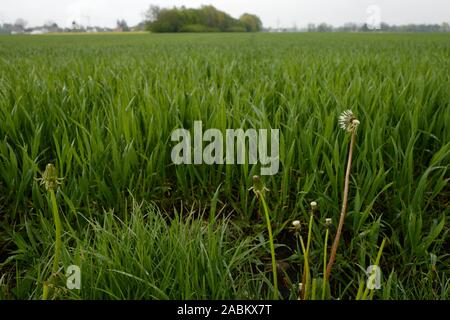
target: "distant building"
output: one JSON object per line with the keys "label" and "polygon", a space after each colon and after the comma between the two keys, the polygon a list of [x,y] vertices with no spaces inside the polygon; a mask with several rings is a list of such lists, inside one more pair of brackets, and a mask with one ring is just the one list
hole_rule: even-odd
{"label": "distant building", "polygon": [[29,34],[34,35],[42,34],[47,33],[49,32],[46,32],[48,30],[45,30],[45,33],[44,30],[45,29],[41,29],[37,28],[29,32]]}
{"label": "distant building", "polygon": [[72,30],[73,32],[77,32],[82,31],[83,27],[82,29],[82,26],[75,21],[73,21],[72,24]]}
{"label": "distant building", "polygon": [[86,30],[86,32],[91,33],[95,33],[99,32],[98,28],[96,27],[87,27]]}
{"label": "distant building", "polygon": [[25,30],[23,26],[19,25],[18,25],[14,24],[16,25],[11,25],[10,33],[13,34],[24,34],[25,32]]}

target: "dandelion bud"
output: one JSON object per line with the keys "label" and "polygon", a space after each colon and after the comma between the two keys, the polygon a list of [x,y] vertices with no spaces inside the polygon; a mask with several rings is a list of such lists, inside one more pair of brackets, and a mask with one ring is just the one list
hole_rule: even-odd
{"label": "dandelion bud", "polygon": [[317,202],[314,201],[310,203],[310,205],[313,210],[316,209],[317,205]]}
{"label": "dandelion bud", "polygon": [[268,190],[264,185],[262,181],[260,176],[256,175],[254,176],[253,177],[253,186],[250,188],[256,195],[258,197],[266,191],[268,191]]}
{"label": "dandelion bud", "polygon": [[295,220],[292,222],[292,226],[296,229],[300,229],[300,225],[301,225],[299,220]]}
{"label": "dandelion bud", "polygon": [[54,165],[52,164],[47,164],[46,168],[42,176],[42,178],[38,179],[41,181],[41,185],[44,185],[47,191],[53,189],[54,189],[60,184],[61,184],[60,180],[61,180],[57,175],[57,171]]}
{"label": "dandelion bud", "polygon": [[332,222],[332,219],[330,218],[326,218],[325,220],[325,224],[327,227],[331,226]]}

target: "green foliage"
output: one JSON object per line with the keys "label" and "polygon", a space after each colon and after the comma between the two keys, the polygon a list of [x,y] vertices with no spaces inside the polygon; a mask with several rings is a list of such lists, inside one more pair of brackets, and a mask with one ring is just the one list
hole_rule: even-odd
{"label": "green foliage", "polygon": [[[251,264],[256,258],[257,249],[248,238],[235,239],[233,227],[228,220],[217,221],[213,220],[209,225],[200,220],[194,218],[193,213],[179,212],[169,219],[151,205],[133,203],[130,213],[125,219],[121,219],[112,212],[104,212],[101,220],[88,221],[84,230],[71,231],[64,236],[64,249],[62,259],[64,267],[75,264],[81,268],[81,290],[68,291],[64,288],[65,280],[56,289],[55,299],[254,299],[260,297],[254,295],[264,280],[264,275],[257,277],[251,274]],[[40,283],[50,271],[42,257],[30,255],[38,262],[27,273],[26,279],[20,280],[20,286],[13,288],[5,298],[39,299],[41,292],[35,288],[36,283]],[[42,216],[40,225],[38,221],[33,227],[41,229],[40,236],[42,249],[47,253],[52,246],[52,237],[51,222]],[[24,242],[21,250],[28,250],[30,245]],[[20,254],[15,258],[20,259]]]}
{"label": "green foliage", "polygon": [[216,32],[219,30],[217,29],[211,28],[204,25],[198,24],[190,24],[186,25],[183,25],[179,30],[179,32]]}
{"label": "green foliage", "polygon": [[129,29],[127,22],[126,21],[122,19],[123,20],[117,20],[116,24],[117,28],[122,30],[122,31],[126,32],[130,31],[130,27]]}
{"label": "green foliage", "polygon": [[198,9],[191,9],[183,6],[179,8],[175,7],[171,9],[152,6],[146,14],[148,22],[147,29],[153,32],[254,32],[262,30],[261,20],[256,15],[246,14],[242,15],[238,20],[212,6],[203,6]]}
{"label": "green foliage", "polygon": [[262,23],[258,16],[246,13],[242,15],[239,19],[243,24],[247,32],[254,32],[261,31],[262,29]]}
{"label": "green foliage", "polygon": [[[325,218],[332,218],[328,241],[334,237],[340,208],[349,138],[338,126],[337,117],[343,110],[352,109],[360,120],[351,175],[348,213],[326,298],[356,298],[360,283],[365,281],[365,270],[376,256],[382,239],[387,238],[380,264],[383,275],[382,289],[374,293],[374,299],[425,299],[448,298],[450,262],[448,252],[449,227],[450,101],[448,62],[450,44],[446,34],[257,34],[93,35],[0,37],[0,222],[0,298],[40,298],[43,282],[49,278],[54,251],[54,226],[51,208],[37,179],[47,163],[54,163],[63,182],[56,196],[62,225],[61,265],[82,263],[86,272],[81,293],[61,293],[63,297],[88,298],[167,298],[271,297],[271,255],[264,218],[258,214],[258,202],[249,191],[258,166],[244,165],[172,165],[170,134],[176,128],[192,129],[194,120],[202,120],[206,128],[280,128],[280,174],[264,178],[277,262],[288,264],[288,271],[277,273],[282,296],[297,299],[304,257],[288,227],[293,219],[309,225],[308,203],[318,201],[311,232],[311,246],[307,256],[311,275],[318,277],[323,273]],[[155,204],[151,210],[136,209],[133,200]],[[323,283],[316,279],[317,298],[321,296]],[[206,219],[216,232],[210,239]],[[156,256],[165,262],[156,266]]]}

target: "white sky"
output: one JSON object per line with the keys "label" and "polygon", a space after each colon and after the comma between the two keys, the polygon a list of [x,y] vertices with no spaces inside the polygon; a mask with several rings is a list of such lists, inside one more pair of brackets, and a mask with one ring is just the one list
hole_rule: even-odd
{"label": "white sky", "polygon": [[374,4],[380,8],[381,21],[391,24],[424,23],[440,23],[450,21],[450,0],[198,0],[67,0],[0,0],[0,23],[13,22],[19,17],[25,19],[29,26],[41,25],[51,20],[63,27],[69,26],[73,20],[85,25],[93,25],[114,27],[117,19],[125,19],[131,27],[143,19],[143,12],[152,4],[168,7],[184,5],[188,7],[198,7],[203,4],[210,4],[236,17],[245,12],[257,14],[262,20],[265,27],[291,27],[295,25],[303,27],[310,23],[318,23],[325,22],[336,26],[349,22],[365,23],[370,15],[366,10]]}

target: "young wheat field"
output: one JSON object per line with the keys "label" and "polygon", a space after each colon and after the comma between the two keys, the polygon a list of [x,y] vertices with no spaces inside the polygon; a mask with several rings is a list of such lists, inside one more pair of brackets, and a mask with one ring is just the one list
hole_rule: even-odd
{"label": "young wheat field", "polygon": [[[450,35],[446,34],[335,34],[173,34],[0,36],[0,299],[393,299],[448,299],[450,294],[450,243],[449,239],[450,191]],[[197,164],[175,165],[171,159],[171,133],[180,127],[193,131],[195,121],[203,121],[203,129],[280,129],[280,164],[278,174],[258,177],[261,165]],[[339,114],[350,109],[358,119],[349,184],[347,211],[333,267],[328,278],[324,276],[340,217],[351,134],[339,128]],[[67,268],[73,264],[81,270],[81,288],[73,289],[66,287]],[[366,288],[368,266],[376,265],[380,270],[379,289]]]}

